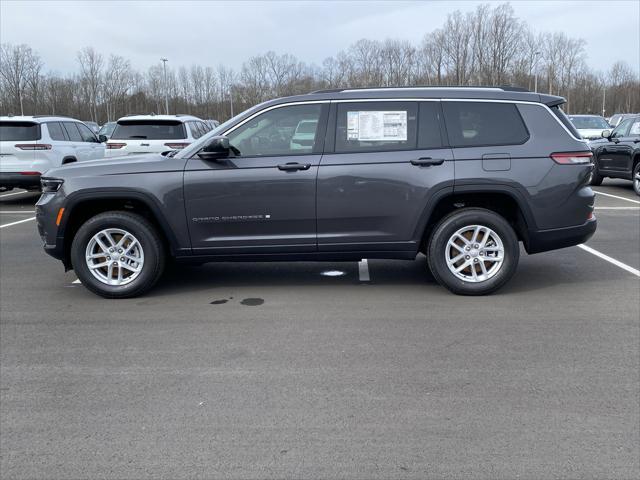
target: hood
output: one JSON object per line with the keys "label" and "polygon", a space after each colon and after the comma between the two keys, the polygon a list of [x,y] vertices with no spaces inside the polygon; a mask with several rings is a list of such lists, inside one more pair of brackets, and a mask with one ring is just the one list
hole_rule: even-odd
{"label": "hood", "polygon": [[186,163],[186,159],[180,159],[173,157],[167,157],[160,154],[150,153],[152,154],[131,155],[79,162],[69,164],[49,170],[43,176],[47,177],[66,178],[84,176],[92,176],[147,173],[163,171],[180,171],[184,169]]}
{"label": "hood", "polygon": [[606,128],[602,128],[598,129],[577,129],[581,136],[586,139],[591,139],[602,138],[601,135],[604,130],[609,130]]}

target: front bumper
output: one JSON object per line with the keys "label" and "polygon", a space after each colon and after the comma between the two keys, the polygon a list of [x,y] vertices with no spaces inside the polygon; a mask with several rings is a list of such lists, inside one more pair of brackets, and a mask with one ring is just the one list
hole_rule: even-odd
{"label": "front bumper", "polygon": [[53,193],[44,193],[37,202],[35,207],[38,232],[43,242],[43,247],[46,253],[59,260],[65,261],[65,256],[64,239],[56,222],[56,219],[60,208],[64,206],[64,196]]}
{"label": "front bumper", "polygon": [[0,187],[34,189],[40,189],[40,175],[31,175],[33,174],[26,175],[19,172],[0,172]]}
{"label": "front bumper", "polygon": [[529,232],[529,238],[525,248],[529,254],[538,253],[568,247],[577,245],[585,242],[592,237],[596,230],[597,226],[597,219],[594,216],[582,225],[556,229],[532,231]]}

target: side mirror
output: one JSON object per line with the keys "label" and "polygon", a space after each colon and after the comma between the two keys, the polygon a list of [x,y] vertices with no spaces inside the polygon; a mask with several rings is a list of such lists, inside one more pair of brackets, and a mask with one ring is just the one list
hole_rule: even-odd
{"label": "side mirror", "polygon": [[610,138],[612,133],[612,131],[608,129],[601,131],[601,137],[604,138]]}
{"label": "side mirror", "polygon": [[199,157],[204,160],[214,160],[221,159],[229,157],[230,149],[229,139],[224,136],[214,136],[209,142],[198,154]]}
{"label": "side mirror", "polygon": [[97,136],[100,143],[106,143],[108,141],[108,137],[105,135],[101,134]]}

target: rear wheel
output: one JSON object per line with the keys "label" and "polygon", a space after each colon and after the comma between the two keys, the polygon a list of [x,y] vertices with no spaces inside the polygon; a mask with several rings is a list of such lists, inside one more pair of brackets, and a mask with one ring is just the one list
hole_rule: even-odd
{"label": "rear wheel", "polygon": [[83,285],[93,292],[106,298],[126,298],[141,295],[151,288],[161,276],[165,265],[165,256],[163,243],[155,227],[142,216],[126,212],[112,211],[96,215],[83,224],[74,238],[71,249],[72,266]]}
{"label": "rear wheel", "polygon": [[443,219],[434,230],[430,240],[427,252],[430,268],[437,281],[454,293],[462,295],[482,295],[491,293],[502,287],[514,274],[519,260],[519,244],[516,234],[505,219],[492,211],[476,208],[457,210]]}
{"label": "rear wheel", "polygon": [[633,170],[633,176],[632,174],[633,182],[633,187],[636,194],[640,196],[640,160],[638,161],[637,161]]}

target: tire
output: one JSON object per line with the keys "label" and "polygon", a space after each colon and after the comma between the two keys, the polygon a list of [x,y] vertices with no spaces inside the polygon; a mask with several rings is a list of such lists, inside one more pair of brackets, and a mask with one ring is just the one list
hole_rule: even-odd
{"label": "tire", "polygon": [[[457,295],[486,295],[496,291],[509,281],[515,272],[519,261],[519,242],[513,229],[503,217],[492,211],[480,208],[465,208],[454,212],[442,219],[434,229],[427,248],[427,257],[431,271],[438,283]],[[453,260],[460,255],[464,255],[452,268],[459,268],[467,262],[475,262],[456,274],[448,267],[448,259]],[[472,242],[467,253],[466,246],[473,237],[476,225],[481,227],[478,236],[478,243]],[[455,248],[450,246],[449,241],[457,232],[462,234],[454,241],[463,246]],[[485,248],[475,249],[474,245],[481,245],[486,242]],[[502,262],[498,261],[500,248],[502,251]],[[488,274],[483,274],[481,262]],[[461,237],[465,237],[464,243]]]}
{"label": "tire", "polygon": [[633,170],[632,176],[633,188],[636,194],[636,195],[640,196],[640,160],[637,160]]}
{"label": "tire", "polygon": [[603,183],[604,177],[599,174],[598,171],[598,164],[596,159],[594,162],[594,167],[592,172],[590,181],[590,185],[595,186],[599,186]]}
{"label": "tire", "polygon": [[[136,214],[119,211],[110,211],[96,215],[85,222],[74,237],[71,248],[71,262],[74,270],[82,284],[92,292],[106,298],[128,298],[142,295],[154,286],[162,274],[166,262],[164,245],[156,228],[145,218]],[[108,266],[96,268],[96,264],[109,263],[114,263],[111,271]],[[120,240],[124,241],[119,254],[115,244]],[[108,257],[102,254],[105,250],[100,245],[110,248],[107,252]],[[88,260],[87,255],[90,251],[95,258]],[[94,265],[93,269],[89,269],[89,261]],[[109,278],[113,279],[112,284],[108,284]],[[116,248],[112,255],[111,248]],[[122,272],[121,280],[118,272]]]}

